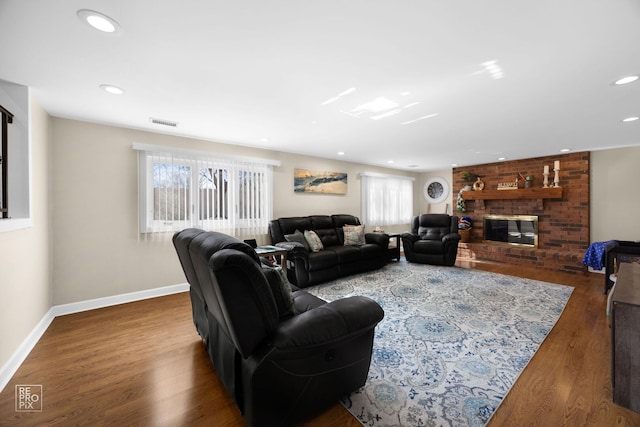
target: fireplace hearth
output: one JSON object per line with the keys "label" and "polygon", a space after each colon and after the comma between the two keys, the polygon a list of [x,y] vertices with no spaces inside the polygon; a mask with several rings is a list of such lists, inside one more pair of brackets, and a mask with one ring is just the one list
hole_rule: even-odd
{"label": "fireplace hearth", "polygon": [[483,215],[484,242],[531,247],[538,248],[538,217],[527,215]]}

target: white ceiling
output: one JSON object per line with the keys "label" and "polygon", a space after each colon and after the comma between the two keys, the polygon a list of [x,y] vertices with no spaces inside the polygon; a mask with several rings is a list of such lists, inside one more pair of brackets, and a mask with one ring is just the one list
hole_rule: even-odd
{"label": "white ceiling", "polygon": [[[514,159],[557,154],[563,147],[578,151],[640,145],[640,121],[623,123],[622,118],[640,115],[640,80],[625,86],[612,86],[610,82],[627,75],[640,73],[640,0],[365,0],[270,0],[222,1],[200,0],[0,0],[0,79],[32,87],[34,96],[50,115],[230,143],[416,171],[424,171],[493,162],[499,157]],[[108,15],[120,24],[123,30],[115,35],[98,32],[80,21],[76,14],[79,9],[93,9]],[[397,103],[400,113],[373,120],[377,114],[357,107],[382,97]],[[109,95],[98,87],[108,83],[125,89],[124,95]],[[497,78],[482,64],[495,60],[504,77]],[[178,122],[176,129],[149,122],[150,117]],[[351,88],[356,90],[323,104]]]}

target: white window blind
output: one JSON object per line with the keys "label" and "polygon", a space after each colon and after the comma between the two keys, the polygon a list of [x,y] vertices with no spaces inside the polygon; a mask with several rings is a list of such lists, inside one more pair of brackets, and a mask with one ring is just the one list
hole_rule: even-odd
{"label": "white window blind", "polygon": [[134,149],[139,150],[140,194],[140,214],[141,231],[145,233],[178,231],[190,227],[213,230],[240,237],[266,233],[273,212],[272,169],[279,162],[263,159],[232,157],[212,157],[211,153],[175,150],[163,147],[134,144]]}
{"label": "white window blind", "polygon": [[371,226],[378,226],[398,224],[410,224],[413,214],[413,178],[409,177],[397,176],[365,172],[361,174],[362,188],[362,206],[364,223]]}

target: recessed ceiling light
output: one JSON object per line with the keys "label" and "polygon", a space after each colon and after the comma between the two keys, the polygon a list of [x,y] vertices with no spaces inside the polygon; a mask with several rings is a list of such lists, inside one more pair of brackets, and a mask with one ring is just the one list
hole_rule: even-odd
{"label": "recessed ceiling light", "polygon": [[387,162],[388,164],[392,164],[395,162],[392,160],[388,160]]}
{"label": "recessed ceiling light", "polygon": [[632,122],[640,119],[640,117],[634,116],[633,117],[629,117],[622,120],[624,122]]}
{"label": "recessed ceiling light", "polygon": [[564,148],[559,151],[565,153],[567,152],[569,152],[572,150],[569,148]]}
{"label": "recessed ceiling light", "polygon": [[99,12],[94,11],[86,9],[81,9],[83,10],[78,10],[77,15],[80,20],[85,23],[89,25],[93,28],[106,33],[115,33],[119,31],[121,27],[116,21],[109,17]]}
{"label": "recessed ceiling light", "polygon": [[111,94],[120,95],[124,93],[124,90],[116,86],[111,85],[107,84],[103,84],[99,86],[102,89],[106,92]]}
{"label": "recessed ceiling light", "polygon": [[337,153],[339,156],[343,156],[345,153],[341,151]]}
{"label": "recessed ceiling light", "polygon": [[613,85],[622,85],[634,82],[640,78],[640,76],[636,75],[630,75],[632,76],[627,76],[613,82]]}
{"label": "recessed ceiling light", "polygon": [[459,165],[456,163],[452,163],[451,167],[452,165],[452,167],[456,167]]}
{"label": "recessed ceiling light", "polygon": [[499,157],[497,160],[501,161],[506,160],[506,157]]}
{"label": "recessed ceiling light", "polygon": [[269,138],[261,138],[260,141],[263,142],[269,142]]}

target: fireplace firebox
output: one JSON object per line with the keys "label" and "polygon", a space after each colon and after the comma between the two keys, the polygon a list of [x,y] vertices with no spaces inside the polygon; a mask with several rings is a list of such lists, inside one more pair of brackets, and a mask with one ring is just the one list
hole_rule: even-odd
{"label": "fireplace firebox", "polygon": [[538,248],[538,217],[527,215],[483,215],[484,242],[524,246]]}

